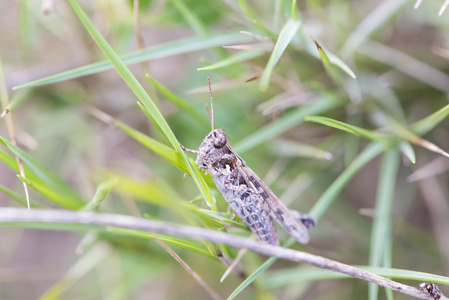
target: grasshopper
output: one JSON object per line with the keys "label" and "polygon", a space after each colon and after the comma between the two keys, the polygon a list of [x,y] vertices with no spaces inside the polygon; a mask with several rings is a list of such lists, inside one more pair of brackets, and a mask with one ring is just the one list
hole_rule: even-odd
{"label": "grasshopper", "polygon": [[184,151],[197,154],[196,164],[202,170],[210,173],[215,184],[234,212],[231,219],[237,214],[247,225],[262,243],[273,245],[279,245],[279,240],[273,220],[277,221],[282,227],[300,243],[305,244],[309,242],[309,234],[308,229],[316,224],[315,220],[309,216],[288,208],[282,203],[262,180],[247,166],[245,162],[231,147],[228,136],[223,129],[214,129],[213,118],[213,106],[210,80],[208,76],[210,100],[210,110],[211,132],[205,137],[198,150],[188,149],[180,145]]}

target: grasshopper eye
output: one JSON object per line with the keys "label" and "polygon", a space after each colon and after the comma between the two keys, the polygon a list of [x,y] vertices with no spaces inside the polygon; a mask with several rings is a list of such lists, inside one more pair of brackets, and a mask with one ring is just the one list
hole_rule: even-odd
{"label": "grasshopper eye", "polygon": [[223,148],[226,144],[226,136],[222,134],[217,134],[219,135],[215,138],[214,143],[214,147],[217,148]]}

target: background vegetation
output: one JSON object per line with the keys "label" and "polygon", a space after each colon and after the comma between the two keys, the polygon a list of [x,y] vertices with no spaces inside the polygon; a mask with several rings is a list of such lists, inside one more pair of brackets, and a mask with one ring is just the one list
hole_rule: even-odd
{"label": "background vegetation", "polygon": [[[22,181],[28,184],[32,208],[49,208],[118,213],[220,230],[247,237],[251,234],[241,221],[230,223],[227,205],[207,175],[203,176],[185,157],[177,143],[196,149],[211,128],[204,105],[208,100],[207,76],[211,76],[216,128],[225,128],[236,151],[289,207],[310,213],[319,220],[308,245],[293,244],[294,248],[354,265],[371,266],[371,270],[417,287],[420,281],[438,281],[430,274],[449,275],[449,209],[447,184],[448,114],[448,18],[438,1],[425,1],[415,10],[413,1],[303,1],[165,0],[141,1],[138,15],[133,11],[133,1],[59,1],[47,12],[38,1],[1,1],[0,37],[2,110],[9,109],[0,124],[0,205],[27,207]],[[1,227],[0,299],[208,299],[212,296],[150,233],[112,228],[97,230],[76,226],[11,223]],[[234,259],[240,250],[196,240],[159,236],[219,297],[226,298],[234,292],[241,299],[409,299],[360,281],[291,262],[270,260],[271,266],[265,272],[260,268],[268,258],[247,251],[237,266],[237,271],[219,283],[226,267],[216,254]],[[257,276],[247,288],[235,290],[253,271]],[[20,171],[15,156],[20,157],[25,172]],[[411,281],[412,271],[424,272]],[[279,230],[283,244],[289,237]],[[27,227],[44,227],[52,231],[33,229]],[[439,282],[448,284],[447,278],[440,278]]]}

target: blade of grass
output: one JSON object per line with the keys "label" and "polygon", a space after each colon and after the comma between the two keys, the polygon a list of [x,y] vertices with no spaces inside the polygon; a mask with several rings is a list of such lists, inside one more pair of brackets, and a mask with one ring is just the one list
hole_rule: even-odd
{"label": "blade of grass", "polygon": [[[0,186],[0,192],[4,193],[5,195],[18,202],[26,206],[27,206],[27,202],[26,198],[15,192],[1,185]],[[32,203],[31,202],[31,207],[34,208],[42,208],[43,206],[38,204]]]}
{"label": "blade of grass", "polygon": [[351,163],[341,175],[328,187],[315,204],[311,210],[309,214],[315,218],[315,219],[319,220],[321,217],[327,210],[341,191],[347,184],[356,174],[359,170],[378,155],[384,150],[384,145],[380,143],[373,142],[366,147]]}
{"label": "blade of grass", "polygon": [[98,119],[119,129],[126,133],[131,137],[154,152],[159,155],[181,171],[185,173],[189,172],[182,160],[180,156],[176,151],[169,147],[142,133],[132,128],[124,123],[117,120],[103,112],[97,109],[92,107],[89,112]]}
{"label": "blade of grass", "polygon": [[46,198],[56,204],[67,209],[71,209],[75,210],[80,208],[81,205],[72,201],[67,197],[63,194],[61,194],[52,189],[48,186],[40,182],[35,182],[28,178],[19,175],[16,176],[23,182],[33,189]]}
{"label": "blade of grass", "polygon": [[247,50],[245,51],[241,51],[222,60],[204,67],[199,68],[196,70],[201,71],[205,71],[214,70],[222,68],[227,67],[236,63],[249,60],[262,55],[265,53],[261,50]]}
{"label": "blade of grass", "polygon": [[[272,257],[268,259],[262,264],[262,265],[242,282],[231,294],[227,299],[227,300],[231,300],[235,298],[237,296],[248,286],[275,262],[278,258],[276,257]],[[295,241],[295,238],[291,238],[282,246],[287,248],[291,246]]]}
{"label": "blade of grass", "polygon": [[381,28],[385,24],[397,13],[401,11],[402,6],[408,2],[405,0],[391,1],[385,0],[378,4],[375,9],[371,11],[369,15],[363,19],[363,20],[356,28],[345,42],[342,48],[341,52],[346,56],[351,55],[354,50],[368,37],[377,30]]}
{"label": "blade of grass", "polygon": [[270,30],[261,23],[259,22],[257,17],[256,15],[246,1],[247,0],[238,0],[238,2],[242,11],[247,18],[248,18],[251,23],[251,24],[255,24],[264,34],[270,37],[274,38],[276,35]]}
{"label": "blade of grass", "polygon": [[81,196],[76,192],[56,175],[44,167],[33,158],[22,150],[14,145],[4,138],[0,137],[0,142],[6,147],[35,173],[40,182],[35,181],[34,183],[46,190],[50,195],[59,195],[55,198],[51,198],[66,207],[75,209],[81,207],[84,203]]}
{"label": "blade of grass", "polygon": [[320,99],[316,99],[313,103],[297,108],[292,111],[285,114],[282,118],[263,127],[235,145],[234,149],[239,153],[244,152],[260,144],[270,140],[284,132],[302,123],[305,117],[312,114],[320,114],[342,105],[341,101],[332,95],[328,95]]}
{"label": "blade of grass", "polygon": [[[211,258],[218,259],[209,252],[205,247],[198,243],[188,241],[178,238],[157,234],[157,238],[169,244],[180,247],[180,248],[185,249],[189,251],[193,251],[202,255]],[[154,235],[156,234],[141,231],[137,230],[115,227],[107,227],[107,231],[111,233],[116,234],[127,236],[132,236],[147,239],[154,240]]]}
{"label": "blade of grass", "polygon": [[101,183],[97,188],[96,192],[93,198],[87,203],[83,207],[81,210],[88,211],[88,210],[92,210],[100,205],[110,192],[117,183],[117,179],[113,178]]}
{"label": "blade of grass", "polygon": [[402,141],[399,145],[400,150],[404,155],[406,157],[414,164],[416,163],[416,158],[415,153],[412,147],[409,142]]}
{"label": "blade of grass", "polygon": [[338,72],[335,65],[331,63],[331,62],[328,56],[324,50],[321,46],[317,41],[313,40],[319,53],[321,60],[326,71],[329,76],[334,82],[337,86],[341,87],[344,85],[343,78],[339,72],[338,74]]}
{"label": "blade of grass", "polygon": [[325,125],[339,129],[355,135],[359,136],[375,141],[385,141],[388,139],[385,135],[364,129],[363,128],[347,124],[343,122],[335,120],[330,118],[318,116],[308,116],[304,119],[309,122],[313,122]]}
{"label": "blade of grass", "polygon": [[192,30],[196,32],[198,35],[205,36],[209,34],[209,30],[197,16],[197,15],[193,13],[185,3],[179,0],[171,0],[171,2],[177,9],[186,21]]}
{"label": "blade of grass", "polygon": [[429,132],[431,130],[438,124],[446,118],[449,113],[449,104],[432,114],[410,125],[410,130],[420,136],[425,134]]}
{"label": "blade of grass", "polygon": [[79,5],[76,0],[69,0],[69,2],[78,17],[94,40],[132,91],[152,116],[155,121],[160,127],[165,136],[180,156],[192,177],[207,203],[212,209],[216,210],[215,201],[203,178],[198,176],[184,152],[180,147],[179,143],[162,115],[152,100],[148,95],[135,77],[99,32]]}
{"label": "blade of grass", "polygon": [[[249,38],[241,34],[231,33],[217,33],[212,36],[204,37],[197,37],[178,40],[162,44],[143,50],[121,56],[121,58],[126,65],[129,65],[157,59],[201,50],[223,45],[237,43],[249,42]],[[81,77],[106,71],[114,68],[110,61],[102,61],[87,65],[67,71],[56,74],[27,83],[13,87],[13,90],[29,88],[54,83]]]}
{"label": "blade of grass", "polygon": [[[376,198],[375,213],[372,230],[370,250],[370,266],[377,267],[381,266],[385,251],[391,251],[385,247],[392,244],[386,241],[388,237],[392,238],[391,231],[391,209],[394,198],[395,185],[399,164],[399,153],[397,148],[393,147],[388,149],[382,159],[380,168],[378,188]],[[373,300],[377,299],[378,291],[378,286],[370,283],[369,288],[369,299]]]}
{"label": "blade of grass", "polygon": [[276,43],[274,49],[264,70],[261,77],[259,87],[261,91],[266,91],[268,88],[269,82],[274,68],[287,47],[291,41],[298,31],[302,24],[300,20],[289,19],[285,24],[282,29],[280,33]]}

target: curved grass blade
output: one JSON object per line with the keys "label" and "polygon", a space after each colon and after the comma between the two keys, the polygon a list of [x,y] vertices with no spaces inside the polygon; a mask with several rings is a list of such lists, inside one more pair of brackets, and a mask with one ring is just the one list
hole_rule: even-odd
{"label": "curved grass blade", "polygon": [[197,33],[198,34],[204,36],[209,34],[208,28],[203,23],[197,16],[198,15],[194,14],[184,2],[179,0],[171,0],[171,1],[189,25],[191,29]]}
{"label": "curved grass blade", "polygon": [[[162,44],[129,54],[120,57],[126,65],[129,65],[157,59],[211,48],[228,44],[249,42],[249,38],[241,34],[231,33],[217,33],[212,36],[188,38]],[[23,84],[13,87],[13,90],[29,88],[54,83],[81,77],[106,71],[114,68],[110,61],[101,61],[95,63],[76,68]]]}
{"label": "curved grass blade", "polygon": [[179,155],[192,177],[207,203],[212,209],[216,210],[215,201],[203,178],[198,176],[197,173],[190,163],[189,159],[181,148],[176,138],[162,115],[155,104],[135,77],[99,32],[79,5],[76,0],[68,0],[71,6],[86,29],[106,56],[123,79],[139,100],[151,115],[153,120],[158,124],[165,136]]}
{"label": "curved grass blade", "polygon": [[51,201],[57,204],[62,207],[69,209],[76,210],[74,209],[79,209],[81,205],[79,203],[75,203],[63,195],[53,190],[46,185],[40,182],[34,181],[28,178],[26,178],[20,175],[16,176],[23,182]]}
{"label": "curved grass blade", "polygon": [[[327,73],[334,82],[340,87],[344,85],[343,78],[340,73],[337,72],[336,65],[332,64],[327,54],[321,46],[317,41],[313,40],[316,46],[322,61],[324,67]],[[353,72],[351,77],[355,78],[355,73],[354,75]],[[340,62],[342,62],[341,59]],[[350,68],[349,71],[351,71]]]}
{"label": "curved grass blade", "polygon": [[[385,239],[391,238],[391,209],[394,197],[396,178],[399,166],[399,153],[397,148],[393,147],[386,152],[382,159],[379,175],[379,183],[376,197],[375,214],[372,229],[370,251],[370,266],[377,267],[381,266],[386,253],[386,251],[392,251],[386,247],[393,244]],[[370,283],[369,288],[369,299],[373,300],[377,299],[378,291],[378,286]]]}
{"label": "curved grass blade", "polygon": [[429,132],[431,130],[438,124],[446,118],[449,113],[449,104],[432,114],[410,125],[410,130],[420,136],[425,134]]}
{"label": "curved grass blade", "polygon": [[[1,185],[0,186],[0,191],[10,198],[24,205],[25,207],[28,204],[26,198],[15,192]],[[32,203],[30,203],[31,207],[36,208],[42,208],[43,206],[38,204]]]}
{"label": "curved grass blade", "polygon": [[408,142],[403,141],[399,144],[399,148],[401,152],[402,153],[403,153],[405,157],[407,157],[414,165],[416,162],[416,158],[415,153],[412,147]]}
{"label": "curved grass blade", "polygon": [[[231,294],[227,299],[227,300],[231,300],[233,299],[256,279],[261,274],[273,264],[278,258],[276,257],[272,257],[268,259],[260,266],[260,267],[244,280]],[[294,242],[295,244],[295,239],[291,237],[287,241],[287,242],[282,246],[287,248],[290,247]]]}
{"label": "curved grass blade", "polygon": [[176,151],[169,147],[142,133],[115,119],[113,125],[126,133],[131,137],[154,152],[159,155],[166,160],[171,164],[176,167],[180,170],[185,173],[189,173],[189,171],[186,167],[181,157]]}
{"label": "curved grass blade", "polygon": [[387,137],[384,135],[355,126],[344,123],[330,118],[318,116],[309,116],[305,117],[305,121],[313,122],[325,125],[339,129],[358,136],[364,137],[371,140],[376,141],[386,141]]}
{"label": "curved grass blade", "polygon": [[238,0],[238,2],[242,11],[251,23],[256,25],[264,34],[270,37],[275,37],[276,35],[270,30],[261,23],[259,22],[257,17],[256,15],[246,1],[247,0]]}
{"label": "curved grass blade", "polygon": [[97,188],[96,192],[93,198],[87,203],[83,207],[81,210],[85,211],[92,210],[100,205],[110,192],[117,183],[117,180],[114,178],[111,179],[101,183]]}
{"label": "curved grass blade", "polygon": [[312,103],[295,109],[284,116],[280,119],[265,126],[259,130],[248,136],[242,141],[236,144],[234,148],[238,153],[242,153],[262,143],[272,139],[282,133],[302,123],[305,117],[311,114],[320,114],[339,106],[343,103],[331,94],[326,97],[316,100]]}
{"label": "curved grass blade", "polygon": [[40,182],[34,181],[35,184],[38,185],[50,195],[57,195],[59,196],[51,199],[56,200],[65,207],[74,209],[79,208],[84,204],[83,198],[56,175],[44,167],[28,154],[5,139],[0,136],[0,142],[6,147],[15,155],[19,157],[25,165],[26,164],[35,174]]}
{"label": "curved grass blade", "polygon": [[276,43],[273,51],[262,75],[260,81],[259,87],[261,91],[267,90],[272,73],[274,68],[287,47],[295,35],[298,31],[302,24],[300,20],[289,19],[285,24],[282,29],[280,33]]}
{"label": "curved grass blade", "polygon": [[214,70],[230,66],[230,65],[244,61],[246,61],[262,55],[265,53],[261,50],[247,50],[245,51],[241,51],[222,60],[212,64],[205,67],[200,68],[196,69],[199,71],[203,71]]}
{"label": "curved grass blade", "polygon": [[217,259],[216,256],[213,256],[210,251],[200,244],[193,242],[188,241],[178,238],[171,237],[163,235],[150,233],[137,230],[115,227],[107,227],[106,230],[111,233],[142,238],[153,240],[155,239],[155,236],[162,241],[168,244],[180,247],[189,251],[193,251],[202,255],[206,256],[210,258]]}
{"label": "curved grass blade", "polygon": [[397,13],[401,11],[402,6],[408,2],[406,0],[402,0],[392,1],[384,0],[366,17],[363,20],[356,28],[345,42],[342,48],[342,52],[346,56],[351,54],[367,38],[373,33],[384,25],[390,19]]}

